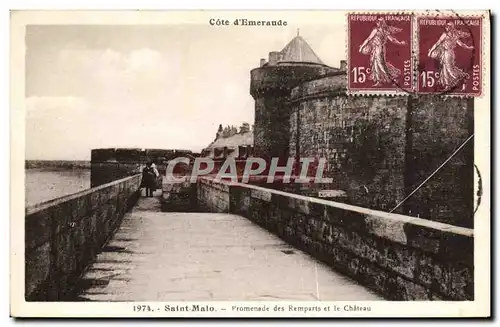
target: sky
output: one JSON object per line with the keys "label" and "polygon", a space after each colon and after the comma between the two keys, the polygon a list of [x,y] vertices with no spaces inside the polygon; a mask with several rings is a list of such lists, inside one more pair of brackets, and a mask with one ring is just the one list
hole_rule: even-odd
{"label": "sky", "polygon": [[[266,28],[244,27],[212,27],[208,25],[27,25],[25,38],[26,52],[26,159],[79,160],[89,159],[92,148],[124,147],[201,150],[213,140],[219,124],[240,126],[242,122],[254,123],[254,101],[249,92],[251,69],[258,67],[260,58],[268,58],[269,51],[280,51],[297,33],[296,26]],[[309,44],[325,64],[335,67],[345,58],[345,33],[343,24],[335,25],[312,25],[300,26],[300,34]]]}

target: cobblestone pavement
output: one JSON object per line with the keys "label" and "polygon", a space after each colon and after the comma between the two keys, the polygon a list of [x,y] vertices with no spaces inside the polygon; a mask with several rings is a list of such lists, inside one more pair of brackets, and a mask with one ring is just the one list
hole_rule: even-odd
{"label": "cobblestone pavement", "polygon": [[88,301],[170,301],[227,300],[383,300],[381,298],[353,281],[332,271],[329,267],[287,244],[280,239],[242,217],[235,215],[214,213],[161,213],[159,198],[144,198],[125,216],[121,227],[82,277],[78,290],[78,299]]}

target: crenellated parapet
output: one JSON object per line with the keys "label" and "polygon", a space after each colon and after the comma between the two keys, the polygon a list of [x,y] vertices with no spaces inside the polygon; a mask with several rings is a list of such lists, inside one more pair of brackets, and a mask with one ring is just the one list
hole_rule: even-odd
{"label": "crenellated parapet", "polygon": [[320,79],[329,76],[341,75],[345,76],[345,62],[341,62],[341,68],[335,68],[325,65],[303,38],[297,35],[280,51],[270,51],[268,61],[261,59],[259,68],[251,70],[251,78],[250,93],[255,100],[255,118],[254,141],[255,154],[262,157],[274,157],[287,158],[289,154],[290,124],[290,118],[291,108],[289,104],[292,89],[306,82]]}

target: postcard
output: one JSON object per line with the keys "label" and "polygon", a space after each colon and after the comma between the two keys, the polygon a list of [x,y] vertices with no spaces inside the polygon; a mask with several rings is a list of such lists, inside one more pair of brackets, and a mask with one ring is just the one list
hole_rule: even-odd
{"label": "postcard", "polygon": [[385,10],[360,11],[11,11],[11,18],[11,291],[11,315],[15,317],[306,317],[487,317],[491,316],[490,277],[490,154],[491,150],[490,11]]}

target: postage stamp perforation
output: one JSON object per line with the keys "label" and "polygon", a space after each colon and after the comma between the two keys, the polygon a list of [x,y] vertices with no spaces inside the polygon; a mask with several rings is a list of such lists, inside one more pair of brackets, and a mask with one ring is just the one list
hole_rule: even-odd
{"label": "postage stamp perforation", "polygon": [[386,91],[384,92],[372,93],[356,92],[348,93],[346,94],[350,97],[361,97],[365,98],[374,97],[383,97],[390,98],[403,97],[407,97],[411,95],[411,94],[404,92],[400,93],[396,93],[392,91]]}
{"label": "postage stamp perforation", "polygon": [[348,27],[349,25],[349,13],[346,13],[344,19],[345,17],[345,31],[347,36],[345,39],[345,46],[344,57],[346,61],[346,94],[348,95],[350,94],[349,89],[349,80],[350,62],[349,58],[350,38],[350,32]]}
{"label": "postage stamp perforation", "polygon": [[414,14],[412,18],[413,20],[412,41],[412,53],[411,58],[413,67],[412,74],[412,81],[413,85],[412,94],[416,94],[417,90],[418,76],[418,36],[416,33],[416,17]]}
{"label": "postage stamp perforation", "polygon": [[477,14],[468,14],[464,17],[474,19],[481,19],[481,35],[480,39],[481,45],[481,72],[482,76],[481,81],[482,89],[481,87],[481,92],[477,97],[483,97],[485,92],[484,91],[487,86],[486,80],[487,79],[483,77],[487,75],[487,65],[484,59],[488,57],[488,53],[487,51],[488,47],[484,46],[486,41],[484,40],[489,39],[490,29],[484,27],[485,20],[487,19],[486,15],[482,14],[481,15]]}
{"label": "postage stamp perforation", "polygon": [[460,15],[457,11],[451,10],[427,10],[425,11],[417,11],[413,12],[413,13],[416,18],[424,17],[431,18],[441,18],[445,17],[454,16],[462,18],[469,18],[476,19],[480,18],[483,19],[487,16],[483,14],[479,14],[475,12],[463,11],[460,12]]}
{"label": "postage stamp perforation", "polygon": [[[490,58],[488,62],[486,62],[486,58],[489,58],[489,51],[488,53],[489,47],[487,46],[483,46],[482,49],[482,77],[487,76],[488,72],[487,73],[487,68],[490,64]],[[485,45],[488,39],[489,40],[491,36],[490,33],[490,28],[488,24],[487,28],[484,28],[484,23],[487,19],[486,15],[481,15],[482,22],[481,39],[481,40]],[[482,93],[479,97],[484,97],[484,90],[489,88],[487,82],[487,78],[482,78]],[[491,90],[489,90],[490,94]]]}

